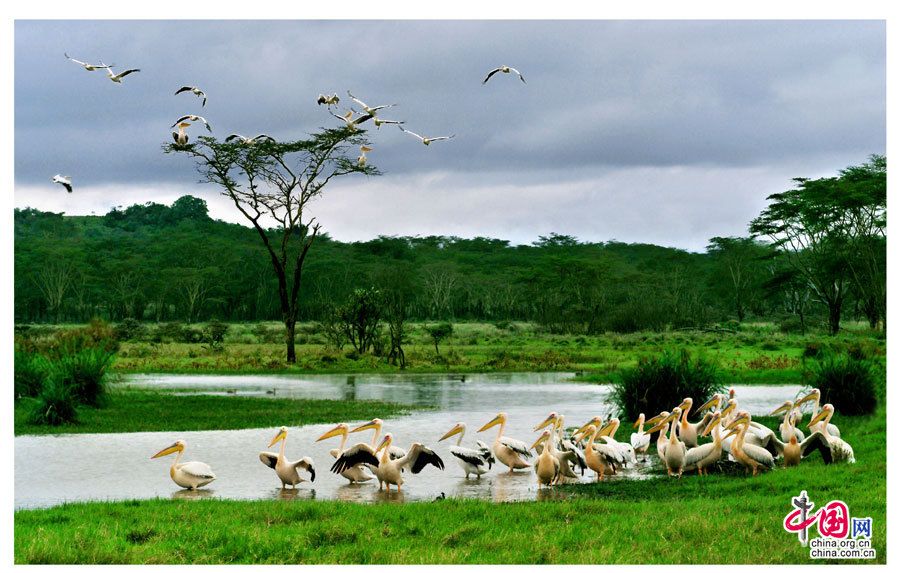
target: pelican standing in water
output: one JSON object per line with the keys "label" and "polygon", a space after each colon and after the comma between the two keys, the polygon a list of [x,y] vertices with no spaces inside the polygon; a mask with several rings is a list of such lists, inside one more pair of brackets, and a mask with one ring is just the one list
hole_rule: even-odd
{"label": "pelican standing in water", "polygon": [[687,449],[684,443],[678,440],[676,436],[676,429],[681,413],[680,407],[675,407],[668,417],[662,419],[659,423],[649,431],[652,432],[665,429],[666,423],[671,422],[669,430],[669,438],[661,455],[666,465],[668,476],[674,476],[681,477],[684,467],[684,463]]}
{"label": "pelican standing in water", "polygon": [[830,403],[823,406],[821,412],[811,420],[808,426],[811,430],[815,428],[824,428],[820,430],[816,429],[800,446],[804,457],[813,449],[819,449],[826,464],[837,462],[855,463],[855,455],[851,445],[839,437],[830,433],[833,426],[830,421],[834,413],[834,407]]}
{"label": "pelican standing in water", "polygon": [[642,460],[646,459],[646,453],[649,447],[651,434],[644,432],[645,417],[645,413],[640,413],[638,419],[633,423],[633,428],[637,428],[637,431],[632,433],[630,437],[630,442],[635,452],[641,454]]}
{"label": "pelican standing in water", "polygon": [[479,429],[478,432],[483,432],[499,424],[499,430],[496,438],[493,444],[492,450],[496,459],[508,467],[510,473],[518,469],[527,469],[531,466],[522,457],[528,458],[533,457],[526,443],[503,435],[507,419],[506,413],[500,412],[494,418]]}
{"label": "pelican standing in water", "polygon": [[483,474],[490,470],[495,460],[490,450],[484,442],[476,440],[477,449],[468,448],[461,445],[466,430],[466,426],[463,422],[459,422],[439,439],[439,442],[458,434],[457,445],[451,445],[449,450],[465,473],[465,478],[468,479],[470,474],[474,474],[478,479]]}
{"label": "pelican standing in water", "polygon": [[286,460],[284,452],[285,452],[287,433],[287,427],[282,426],[269,445],[270,448],[280,441],[281,445],[280,449],[278,453],[267,451],[260,452],[259,457],[262,463],[275,470],[276,474],[282,483],[282,488],[290,484],[295,489],[297,484],[306,481],[299,476],[298,468],[306,470],[309,473],[311,482],[315,480],[315,469],[311,457],[304,457],[299,460],[291,462]]}
{"label": "pelican standing in water", "polygon": [[537,440],[532,444],[531,448],[536,449],[542,442],[547,441],[540,454],[534,462],[535,471],[539,487],[556,483],[560,477],[561,463],[555,454],[554,439],[549,429],[545,429]]}
{"label": "pelican standing in water", "polygon": [[747,470],[752,470],[752,475],[756,476],[760,468],[769,469],[773,468],[775,464],[773,455],[762,447],[751,444],[745,443],[745,437],[751,423],[751,417],[749,413],[741,410],[726,429],[737,435],[731,445],[731,456]]}
{"label": "pelican standing in water", "polygon": [[[409,447],[409,452],[402,457],[393,460],[390,454],[393,438],[391,433],[386,433],[381,443],[375,450],[375,454],[383,450],[381,457],[374,469],[375,475],[379,482],[379,490],[384,484],[390,492],[390,485],[396,485],[399,493],[404,482],[401,471],[408,466],[413,474],[419,474],[425,466],[431,464],[441,470],[445,469],[443,462],[435,452],[419,443],[414,443]],[[342,467],[343,455],[335,464],[332,471],[339,471]]]}
{"label": "pelican standing in water", "polygon": [[595,440],[599,431],[597,426],[590,422],[577,431],[575,435],[580,436],[579,441],[585,438],[589,438],[585,450],[585,457],[587,466],[595,472],[595,476],[596,481],[602,481],[607,474],[613,473],[610,467],[614,460],[610,457],[610,453],[608,448],[601,444],[596,444]]}
{"label": "pelican standing in water", "polygon": [[[340,423],[330,430],[326,432],[316,440],[318,442],[332,437],[341,436],[341,441],[339,447],[329,451],[336,460],[346,454],[348,459],[357,459],[377,463],[373,448],[367,444],[359,443],[345,451],[345,446],[348,439],[349,431],[348,424]],[[348,479],[350,483],[361,483],[374,479],[374,475],[370,473],[361,460],[349,465],[338,473],[343,477]]]}
{"label": "pelican standing in water", "polygon": [[[563,439],[564,416],[552,411],[545,420],[535,427],[533,431],[538,431],[549,425],[553,425],[549,439],[540,437],[531,448],[543,455],[545,447],[559,462],[559,469],[560,477],[578,479],[578,475],[574,471],[574,467],[578,466],[581,470],[582,476],[587,467],[584,455],[574,444]],[[549,446],[540,445],[546,440]]]}
{"label": "pelican standing in water", "polygon": [[195,490],[208,484],[217,478],[208,464],[199,461],[195,461],[180,463],[186,443],[182,440],[175,441],[175,443],[153,455],[150,459],[154,459],[172,454],[177,452],[177,455],[170,468],[170,477],[179,486],[186,489]]}
{"label": "pelican standing in water", "polygon": [[[375,418],[370,421],[350,430],[350,433],[355,433],[373,429],[375,430],[372,438],[371,447],[375,449],[377,441],[380,436],[383,426],[383,421],[379,418]],[[389,446],[389,453],[392,459],[398,459],[406,455],[406,450],[397,446]]]}

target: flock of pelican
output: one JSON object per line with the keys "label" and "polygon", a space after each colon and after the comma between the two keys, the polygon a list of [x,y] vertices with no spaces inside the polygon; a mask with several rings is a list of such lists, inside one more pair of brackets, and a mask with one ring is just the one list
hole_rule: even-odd
{"label": "flock of pelican", "polygon": [[[361,124],[371,120],[377,129],[386,124],[395,125],[403,132],[417,139],[427,147],[433,142],[453,139],[455,134],[443,136],[424,136],[404,128],[405,121],[381,118],[378,114],[381,110],[394,107],[398,104],[387,104],[371,106],[355,96],[348,89],[347,93],[351,100],[363,110],[359,111],[352,107],[344,113],[339,115],[331,111],[331,107],[339,105],[340,98],[336,92],[330,95],[320,94],[316,101],[318,105],[326,105],[330,114],[344,123],[347,128],[356,131]],[[186,130],[194,123],[202,122],[208,131],[212,133],[212,128],[204,117],[188,113],[176,120],[169,128],[178,130],[171,133],[175,146],[183,148],[189,146],[190,138]],[[106,65],[101,60],[99,64],[92,64],[75,59],[64,53],[65,57],[90,72],[102,69],[106,70],[108,79],[115,83],[122,83],[122,79],[130,74],[142,71],[136,68],[128,69],[117,74],[112,71],[114,64]],[[239,145],[253,145],[262,141],[276,142],[275,138],[263,133],[250,138],[233,132],[226,138],[224,142]],[[184,85],[175,91],[174,94],[191,93],[201,99],[201,107],[205,107],[207,100],[207,93],[196,85]],[[526,80],[517,69],[504,65],[491,70],[481,84],[485,84],[497,73],[515,73],[524,84]],[[71,177],[57,174],[50,180],[61,185],[71,194],[73,188]],[[361,146],[357,164],[364,166],[367,160],[366,153],[372,151],[373,147]]]}
{"label": "flock of pelican", "polygon": [[[505,435],[507,414],[500,412],[476,431],[481,433],[497,427],[495,439],[490,446],[481,440],[475,440],[473,446],[463,446],[467,425],[460,421],[439,438],[438,442],[457,436],[455,444],[449,446],[449,452],[456,460],[467,480],[473,475],[477,480],[499,463],[510,472],[534,470],[539,487],[578,481],[589,469],[597,482],[642,463],[653,463],[647,458],[652,434],[657,433],[656,452],[669,476],[681,477],[684,472],[696,471],[701,477],[725,461],[736,464],[752,475],[775,467],[780,457],[785,467],[794,466],[817,450],[826,464],[838,462],[855,463],[853,448],[840,437],[840,430],[830,422],[835,411],[831,403],[820,406],[821,392],[816,388],[800,399],[785,401],[769,415],[784,415],[777,432],[753,420],[748,411],[740,409],[733,389],[727,394],[716,394],[696,410],[703,417],[695,423],[688,420],[694,401],[688,397],[669,411],[663,411],[647,420],[642,412],[635,422],[629,442],[619,442],[615,437],[620,425],[619,418],[595,416],[579,427],[566,428],[563,414],[552,412],[533,429],[540,434],[532,444]],[[376,418],[355,427],[340,423],[317,438],[316,442],[340,437],[340,444],[329,452],[335,460],[330,470],[353,483],[377,481],[380,489],[401,491],[406,471],[415,476],[429,465],[444,471],[444,461],[434,450],[416,440],[406,450],[396,445],[390,431],[382,436],[384,421]],[[310,482],[315,480],[315,465],[309,456],[290,462],[285,456],[288,428],[282,426],[268,447],[281,443],[279,452],[265,451],[259,453],[260,461],[273,470],[284,488],[293,488],[306,480],[299,471],[304,471]],[[209,465],[197,461],[180,463],[186,444],[180,440],[155,454],[151,459],[178,453],[170,469],[170,479],[183,488],[198,489],[216,478]],[[807,437],[799,427],[804,417],[802,406],[812,402],[811,418],[806,427],[810,432]],[[371,431],[371,440],[348,445],[350,434]]]}

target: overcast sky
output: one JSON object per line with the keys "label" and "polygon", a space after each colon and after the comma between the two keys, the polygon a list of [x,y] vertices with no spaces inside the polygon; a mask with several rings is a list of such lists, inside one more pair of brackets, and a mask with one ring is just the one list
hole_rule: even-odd
{"label": "overcast sky", "polygon": [[[396,22],[342,21],[295,22],[17,21],[15,28],[15,204],[71,214],[106,213],[111,207],[149,201],[168,203],[186,193],[205,198],[214,217],[240,223],[240,217],[211,185],[200,185],[189,158],[160,153],[175,119],[190,112],[206,116],[216,135],[267,133],[283,140],[338,122],[314,102],[318,94],[350,91],[370,104],[398,103],[381,117],[405,120],[407,129],[426,135],[457,135],[427,147],[392,126],[369,130],[375,148],[368,159],[386,174],[377,178],[351,177],[334,184],[312,208],[327,232],[339,240],[365,240],[381,234],[491,236],[525,244],[551,232],[573,234],[583,240],[647,242],[701,251],[711,236],[746,234],[748,222],[765,206],[765,196],[789,188],[793,176],[825,176],[885,150],[885,25],[880,22],[852,21],[702,22],[666,21]],[[116,85],[101,71],[87,72],[63,57],[64,51],[76,59],[142,69]],[[528,83],[500,73],[483,86],[485,72],[502,63],[519,68]],[[172,95],[181,85],[200,85],[210,97],[204,109],[192,94]],[[71,195],[49,181],[56,172],[72,176],[76,191]]]}

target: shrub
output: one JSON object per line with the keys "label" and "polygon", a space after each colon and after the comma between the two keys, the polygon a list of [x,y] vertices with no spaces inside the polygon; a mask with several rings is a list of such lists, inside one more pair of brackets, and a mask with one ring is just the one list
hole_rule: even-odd
{"label": "shrub", "polygon": [[802,354],[803,358],[815,358],[819,357],[823,353],[823,349],[821,344],[817,342],[808,342],[805,346]]}
{"label": "shrub", "polygon": [[449,336],[453,333],[453,327],[451,323],[447,322],[443,322],[433,326],[427,327],[427,331],[434,344],[436,354],[440,355],[439,348],[439,343]]}
{"label": "shrub", "polygon": [[76,401],[69,385],[62,379],[54,373],[50,373],[45,379],[30,416],[30,423],[40,425],[58,425],[76,422],[77,418]]}
{"label": "shrub", "polygon": [[848,354],[836,354],[832,353],[810,367],[812,378],[812,384],[820,390],[823,403],[831,403],[839,413],[846,415],[860,415],[873,413],[876,406],[876,376],[870,363]]}
{"label": "shrub", "polygon": [[114,358],[114,354],[101,348],[85,348],[78,352],[62,356],[57,360],[53,362],[48,378],[60,382],[68,387],[73,399],[80,403],[95,407],[101,405],[106,389],[106,373]]}
{"label": "shrub", "polygon": [[707,401],[715,392],[723,390],[718,369],[715,363],[702,357],[692,358],[687,350],[682,349],[678,351],[666,350],[655,356],[647,356],[640,358],[636,367],[622,370],[613,381],[612,399],[619,411],[619,415],[629,420],[634,419],[642,412],[649,416],[664,410],[669,410],[678,404],[686,397],[691,397],[697,405]]}
{"label": "shrub", "polygon": [[15,399],[22,397],[35,397],[40,393],[50,367],[48,360],[42,355],[22,349],[17,345],[14,351],[14,393]]}
{"label": "shrub", "polygon": [[219,321],[215,320],[210,322],[209,322],[202,332],[203,340],[210,345],[211,348],[216,349],[220,348],[229,329],[228,325]]}
{"label": "shrub", "polygon": [[181,322],[161,323],[155,329],[152,335],[153,342],[171,342],[182,341],[185,335],[184,334],[185,327]]}
{"label": "shrub", "polygon": [[114,327],[114,334],[116,339],[120,341],[128,341],[140,339],[146,334],[146,328],[137,320],[133,318],[126,318]]}
{"label": "shrub", "polygon": [[802,321],[797,317],[792,316],[781,321],[778,326],[780,332],[787,334],[791,334],[804,333],[806,329]]}
{"label": "shrub", "polygon": [[52,341],[46,349],[51,358],[64,356],[76,353],[88,348],[98,348],[111,353],[117,352],[120,344],[116,338],[114,329],[102,320],[93,318],[87,326],[61,330],[57,331]]}

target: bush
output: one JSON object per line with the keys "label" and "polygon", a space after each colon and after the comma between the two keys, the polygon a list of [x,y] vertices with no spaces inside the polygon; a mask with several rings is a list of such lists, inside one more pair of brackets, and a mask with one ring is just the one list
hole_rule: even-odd
{"label": "bush", "polygon": [[443,322],[433,326],[427,327],[426,329],[434,344],[436,354],[440,355],[439,348],[439,343],[449,336],[453,334],[453,327],[451,323],[447,322]]}
{"label": "bush", "polygon": [[778,326],[779,331],[786,334],[799,334],[804,333],[806,329],[800,319],[792,316],[781,321]]}
{"label": "bush", "polygon": [[58,425],[77,422],[76,400],[73,395],[71,388],[66,382],[54,373],[50,373],[45,379],[30,416],[30,423],[40,425]]}
{"label": "bush", "polygon": [[50,358],[61,357],[77,353],[85,349],[97,348],[113,354],[119,350],[119,343],[116,338],[114,329],[102,320],[93,318],[87,326],[56,331],[52,341],[44,348]]}
{"label": "bush", "polygon": [[229,329],[228,325],[219,321],[212,321],[203,329],[202,333],[203,341],[210,345],[210,349],[221,349],[225,336]]}
{"label": "bush", "polygon": [[825,358],[811,366],[812,384],[820,390],[822,403],[831,403],[839,413],[846,415],[856,415],[871,414],[875,409],[877,403],[875,374],[870,363],[848,354],[828,354]]}
{"label": "bush", "polygon": [[640,358],[637,367],[622,370],[613,381],[612,400],[618,408],[620,417],[629,420],[635,419],[642,412],[649,416],[671,409],[687,397],[691,397],[696,405],[704,403],[715,393],[722,390],[718,368],[715,363],[702,357],[692,358],[687,350],[674,351],[666,350],[656,356],[647,356]]}
{"label": "bush", "polygon": [[42,355],[21,349],[17,345],[14,351],[14,395],[16,400],[22,397],[35,397],[40,393],[50,367],[49,361]]}
{"label": "bush", "polygon": [[116,339],[120,341],[128,341],[140,339],[146,334],[146,328],[137,320],[133,318],[126,318],[114,327],[114,334]]}
{"label": "bush", "polygon": [[52,364],[48,378],[68,386],[72,398],[80,403],[95,407],[101,405],[106,389],[106,373],[114,358],[114,354],[101,348],[86,348],[73,354],[62,356]]}

